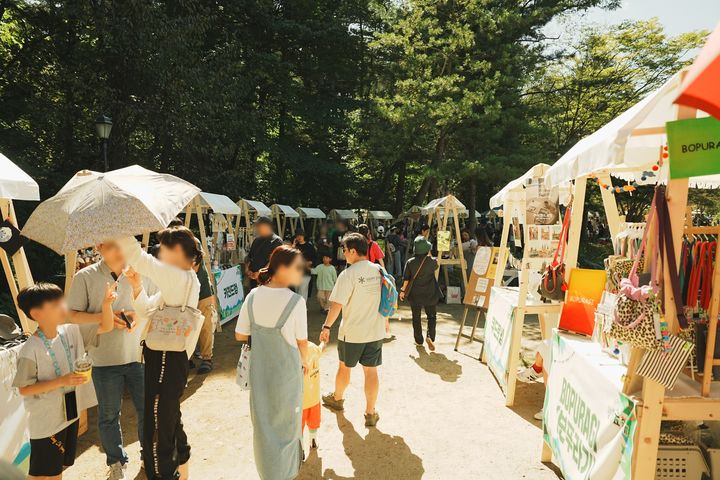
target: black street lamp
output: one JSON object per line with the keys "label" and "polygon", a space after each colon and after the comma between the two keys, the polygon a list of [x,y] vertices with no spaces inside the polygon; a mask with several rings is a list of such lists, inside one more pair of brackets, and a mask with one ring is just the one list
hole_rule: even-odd
{"label": "black street lamp", "polygon": [[103,115],[101,115],[96,118],[95,122],[96,130],[98,135],[103,141],[103,149],[104,167],[105,171],[109,171],[109,167],[107,153],[107,144],[110,134],[112,127],[112,121],[110,117]]}

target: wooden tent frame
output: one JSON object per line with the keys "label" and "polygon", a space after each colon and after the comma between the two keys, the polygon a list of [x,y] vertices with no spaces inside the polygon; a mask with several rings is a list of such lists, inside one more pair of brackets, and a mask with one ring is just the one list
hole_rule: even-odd
{"label": "wooden tent frame", "polygon": [[[676,420],[687,421],[717,420],[720,416],[720,390],[710,391],[709,385],[697,383],[697,396],[674,396],[659,383],[651,379],[639,376],[637,370],[644,354],[643,349],[633,348],[623,386],[623,392],[637,401],[638,422],[633,447],[632,478],[650,478],[656,467],[662,421]],[[680,255],[682,236],[687,231],[686,220],[689,179],[670,179],[667,184],[666,197],[671,223],[676,259]],[[581,225],[588,174],[575,179],[575,192],[566,259],[567,272],[576,265],[581,229]],[[623,220],[619,214],[614,195],[605,189],[601,189],[603,204],[613,242],[620,230]],[[671,289],[665,288],[665,318],[672,332],[678,332],[675,307]],[[713,278],[713,291],[711,303],[717,313],[717,306],[720,300],[720,274],[716,263]],[[651,128],[639,128],[631,132],[630,136],[655,135],[665,133],[665,125]],[[697,118],[697,109],[678,105],[676,120]],[[541,456],[541,462],[552,462],[552,450],[543,440]],[[599,180],[610,185],[610,173],[614,169],[608,169],[595,173]],[[669,272],[665,271],[663,281],[669,285]],[[708,396],[703,396],[703,389],[707,389]]]}
{"label": "wooden tent frame", "polygon": [[[300,214],[294,209],[288,205],[274,204],[270,207],[274,219],[275,219],[278,231],[278,235],[282,238],[284,238],[285,232],[288,225],[288,221],[289,219],[290,230],[290,234],[294,236],[300,218]],[[297,216],[288,216],[282,207],[286,207],[288,208],[297,214]]]}
{"label": "wooden tent frame", "polygon": [[[252,220],[257,217],[258,211],[250,204],[249,204],[247,199],[241,199],[236,202],[241,209],[241,213],[236,217],[235,232],[237,241],[241,244],[249,246],[254,239],[254,232],[252,228]],[[239,239],[240,227],[241,219],[245,219],[246,225],[245,237],[242,243]],[[268,209],[272,215],[272,210],[268,208]]]}
{"label": "wooden tent frame", "polygon": [[[516,394],[517,378],[525,317],[533,314],[538,315],[542,339],[548,339],[556,323],[562,307],[562,303],[545,303],[534,301],[529,301],[529,279],[532,261],[529,255],[529,248],[523,248],[522,268],[518,278],[519,284],[518,302],[515,308],[510,342],[508,363],[507,382],[505,393],[506,397],[506,406],[513,406]],[[507,205],[503,205],[503,225],[500,246],[501,257],[499,262],[494,281],[494,286],[501,287],[509,256],[509,232],[514,218],[518,218],[521,224],[526,224],[526,219],[523,218],[526,207],[524,195],[524,184],[520,183],[508,192]],[[566,256],[566,265],[576,266],[577,258],[577,251],[574,257]],[[523,245],[527,247],[529,239],[529,228],[523,228]],[[544,175],[546,169],[542,167],[534,178],[538,179]],[[512,198],[522,195],[522,199]],[[571,213],[574,218],[575,213],[574,208]],[[514,212],[521,212],[516,217]],[[483,362],[485,360],[483,351]]]}
{"label": "wooden tent frame", "polygon": [[[32,275],[24,248],[22,246],[13,256],[8,256],[4,249],[0,249],[0,262],[2,265],[11,294],[23,332],[33,334],[37,327],[37,323],[27,317],[17,304],[17,295],[20,290],[34,284]],[[0,211],[3,219],[7,219],[17,228],[19,228],[13,202],[11,198],[0,198]]]}
{"label": "wooden tent frame", "polygon": [[300,227],[304,230],[306,230],[305,222],[309,220],[313,220],[312,227],[311,238],[314,239],[318,230],[318,224],[319,220],[327,220],[327,215],[319,208],[316,209],[323,213],[324,217],[313,216],[315,217],[308,217],[306,212],[304,210],[305,207],[299,207],[295,209],[299,215],[299,219],[298,217]]}
{"label": "wooden tent frame", "polygon": [[[435,274],[437,278],[443,265],[459,265],[461,270],[462,279],[464,288],[467,288],[468,281],[467,274],[467,265],[464,257],[458,215],[459,210],[457,205],[462,205],[456,197],[450,194],[442,199],[437,199],[438,203],[432,207],[426,212],[428,225],[432,226],[434,218],[437,222],[438,230],[448,230],[448,220],[452,215],[453,219],[454,228],[450,230],[451,234],[451,244],[454,237],[457,248],[457,256],[455,256],[452,247],[449,253],[451,258],[443,259],[440,251],[437,260],[439,267]],[[449,286],[449,275],[447,269],[444,269],[445,286]]]}

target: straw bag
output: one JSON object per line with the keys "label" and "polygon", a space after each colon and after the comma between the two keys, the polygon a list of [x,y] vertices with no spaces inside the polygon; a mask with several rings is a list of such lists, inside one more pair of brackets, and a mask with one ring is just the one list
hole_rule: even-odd
{"label": "straw bag", "polygon": [[543,299],[561,301],[565,300],[565,292],[567,288],[565,277],[565,267],[564,260],[571,213],[571,205],[566,210],[558,244],[552,263],[547,266],[538,289],[538,292]]}
{"label": "straw bag", "polygon": [[184,304],[180,306],[167,306],[163,303],[158,307],[149,311],[149,322],[148,331],[145,341],[147,347],[156,351],[172,351],[176,352],[194,350],[204,318],[201,311],[188,305],[191,288],[193,283],[190,276],[187,282]]}
{"label": "straw bag", "polygon": [[251,347],[247,343],[242,345],[240,357],[239,357],[236,370],[236,384],[244,391],[250,390],[250,371],[251,351]]}

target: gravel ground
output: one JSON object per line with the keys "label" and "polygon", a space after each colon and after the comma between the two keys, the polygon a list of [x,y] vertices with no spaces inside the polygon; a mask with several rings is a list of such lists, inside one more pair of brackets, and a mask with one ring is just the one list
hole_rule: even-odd
{"label": "gravel ground", "polygon": [[[323,408],[318,450],[310,453],[299,474],[299,479],[438,479],[541,480],[559,478],[553,470],[540,462],[541,424],[531,418],[542,406],[544,392],[541,384],[519,385],[514,408],[505,408],[503,396],[488,368],[479,362],[480,343],[461,342],[460,352],[452,351],[463,307],[441,305],[438,324],[437,352],[431,353],[413,344],[409,308],[402,307],[398,318],[391,322],[394,339],[385,344],[381,372],[381,389],[378,407],[381,418],[377,428],[367,429],[363,421],[364,401],[361,370],[356,369],[346,396],[346,409],[342,415]],[[247,392],[241,392],[233,382],[238,352],[233,336],[234,322],[229,322],[216,337],[215,370],[207,376],[191,375],[182,406],[183,419],[192,447],[191,480],[258,479],[253,460],[252,437]],[[86,480],[105,479],[105,458],[99,446],[95,408],[89,412],[90,430],[81,438],[76,463],[66,473],[65,478]],[[135,415],[127,398],[123,408],[122,425],[131,459],[128,469],[128,479],[146,479],[140,467]],[[321,373],[323,391],[332,391],[337,360],[334,339],[322,358]],[[537,323],[529,320],[523,345],[525,357],[530,358],[533,347],[539,337]],[[310,339],[316,341],[323,319],[315,302],[310,301]],[[476,337],[483,337],[480,328]]]}

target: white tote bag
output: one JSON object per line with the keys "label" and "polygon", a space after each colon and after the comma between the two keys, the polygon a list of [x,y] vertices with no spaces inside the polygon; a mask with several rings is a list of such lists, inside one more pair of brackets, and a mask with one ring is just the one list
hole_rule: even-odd
{"label": "white tote bag", "polygon": [[251,349],[248,344],[244,344],[241,349],[241,353],[238,362],[236,372],[236,384],[243,390],[250,390],[250,371]]}
{"label": "white tote bag", "polygon": [[157,351],[172,351],[176,352],[194,350],[204,319],[201,311],[188,305],[189,298],[192,285],[192,278],[188,278],[184,304],[180,306],[167,306],[163,303],[158,307],[148,312],[149,322],[145,343],[148,348]]}

